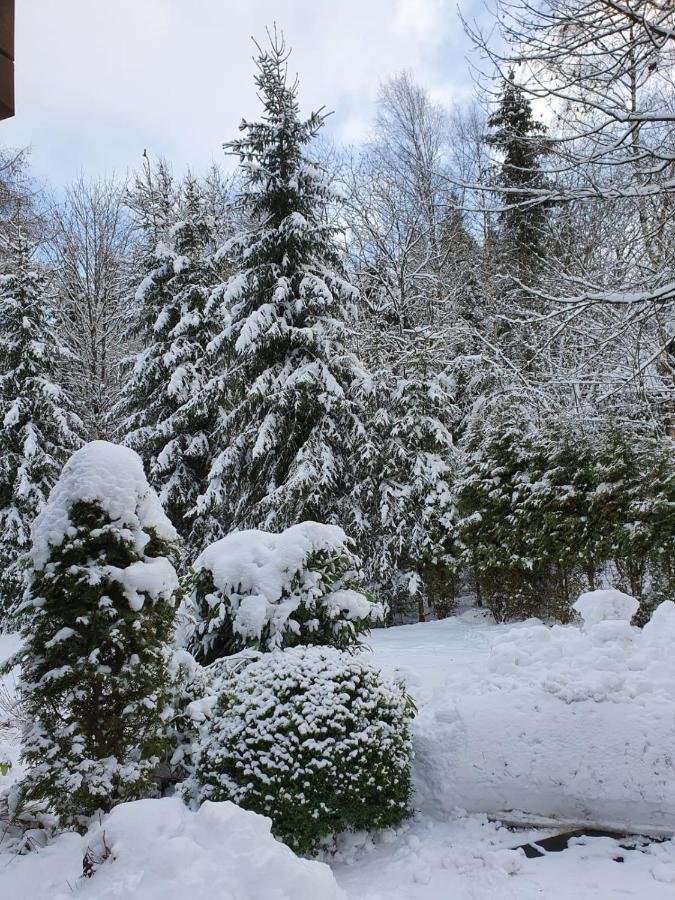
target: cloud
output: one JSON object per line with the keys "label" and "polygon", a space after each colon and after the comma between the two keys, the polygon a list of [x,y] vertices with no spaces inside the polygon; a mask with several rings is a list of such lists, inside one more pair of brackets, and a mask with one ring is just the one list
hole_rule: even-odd
{"label": "cloud", "polygon": [[329,120],[331,133],[340,141],[359,141],[367,133],[380,81],[405,68],[437,96],[450,97],[466,90],[467,81],[463,56],[465,41],[452,0],[292,0],[22,0],[17,5],[17,117],[3,124],[3,144],[14,146],[32,144],[35,172],[57,184],[64,184],[81,172],[122,171],[137,164],[143,149],[168,156],[179,169],[190,165],[199,171],[222,154],[222,142],[235,135],[242,115],[255,116],[259,108],[254,89],[251,34],[264,40],[265,26],[277,21],[294,50],[290,67],[300,75],[300,97],[304,112],[322,105],[336,112]]}

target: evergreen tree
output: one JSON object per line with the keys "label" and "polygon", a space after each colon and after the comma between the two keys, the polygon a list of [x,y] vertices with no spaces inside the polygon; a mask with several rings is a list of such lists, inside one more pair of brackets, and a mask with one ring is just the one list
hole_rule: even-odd
{"label": "evergreen tree", "polygon": [[512,70],[504,83],[498,108],[487,120],[492,132],[486,136],[486,142],[501,152],[502,158],[498,179],[502,192],[504,207],[501,217],[503,248],[512,259],[510,267],[527,271],[533,267],[542,250],[542,236],[547,213],[545,204],[533,202],[533,192],[545,186],[545,177],[539,161],[548,151],[545,127],[534,118],[529,100],[515,80]]}
{"label": "evergreen tree", "polygon": [[18,606],[24,592],[26,555],[30,547],[30,531],[33,520],[42,508],[68,454],[79,442],[77,434],[80,423],[72,411],[68,396],[56,382],[56,374],[66,352],[60,342],[51,317],[46,278],[33,263],[31,246],[19,232],[6,247],[4,262],[6,273],[0,279],[0,623]]}
{"label": "evergreen tree", "polygon": [[369,399],[375,408],[370,427],[374,448],[364,459],[365,478],[357,486],[353,509],[367,511],[367,523],[355,522],[353,528],[361,533],[370,584],[376,595],[386,599],[394,615],[408,617],[415,612],[420,622],[424,620],[431,606],[437,615],[446,615],[453,606],[455,565],[451,553],[454,513],[452,490],[452,467],[454,452],[449,423],[453,411],[452,382],[444,376],[382,376],[378,379],[381,388]]}
{"label": "evergreen tree", "polygon": [[24,786],[28,798],[46,801],[64,823],[86,828],[86,819],[98,810],[109,811],[114,804],[153,793],[152,778],[165,752],[166,734],[162,717],[168,698],[166,647],[172,632],[177,579],[171,560],[176,534],[144,476],[141,460],[132,450],[97,440],[77,451],[68,461],[35,525],[24,643],[17,660],[22,663],[21,690],[25,703],[24,760],[28,766]]}
{"label": "evergreen tree", "polygon": [[197,182],[189,176],[184,185],[176,214],[178,218],[148,256],[152,269],[138,289],[136,297],[140,307],[137,331],[141,345],[123,393],[121,406],[126,412],[125,443],[137,451],[143,459],[151,482],[172,520],[194,551],[201,546],[200,523],[195,522],[196,499],[204,491],[211,458],[210,437],[214,423],[214,411],[199,402],[207,349],[211,334],[205,314],[206,303],[215,280],[212,258],[213,220],[204,210],[203,199]]}
{"label": "evergreen tree", "polygon": [[350,391],[359,366],[346,347],[349,335],[347,323],[357,292],[345,279],[333,229],[327,215],[331,196],[321,171],[306,159],[305,148],[325,122],[321,112],[299,119],[296,82],[288,84],[285,43],[275,35],[268,51],[259,51],[256,82],[264,107],[262,122],[242,122],[242,137],[226,145],[239,158],[245,182],[240,200],[249,225],[246,231],[222,248],[221,255],[229,255],[237,272],[212,295],[212,306],[222,317],[222,328],[215,342],[217,377],[208,385],[209,407],[222,411],[215,438],[221,449],[214,461],[202,507],[222,517],[222,527],[258,527],[277,532],[301,520],[334,520],[336,499],[344,494],[349,478],[349,462],[362,428]]}

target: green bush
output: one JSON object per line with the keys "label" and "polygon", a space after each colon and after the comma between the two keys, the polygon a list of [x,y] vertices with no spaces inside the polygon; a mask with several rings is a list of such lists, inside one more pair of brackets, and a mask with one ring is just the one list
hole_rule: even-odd
{"label": "green bush", "polygon": [[385,608],[360,590],[359,563],[342,528],[314,522],[302,522],[277,534],[255,530],[235,532],[209,546],[198,558],[186,582],[185,617],[187,621],[186,647],[203,665],[246,648],[266,651],[298,645],[326,645],[346,649],[359,645],[359,637],[385,618]]}
{"label": "green bush", "polygon": [[172,639],[177,578],[171,560],[176,551],[176,534],[144,476],[141,460],[133,451],[97,440],[77,451],[68,462],[35,526],[23,648],[14,662],[22,663],[21,691],[26,711],[23,757],[28,769],[22,786],[30,800],[45,801],[64,824],[85,828],[89,817],[100,810],[107,813],[115,804],[155,793],[154,776],[168,748],[164,715],[169,698],[167,671],[168,642]]}
{"label": "green bush", "polygon": [[673,559],[675,555],[675,470],[670,442],[622,426],[622,430],[601,421],[584,434],[560,413],[534,420],[521,405],[497,407],[474,428],[465,446],[464,461],[456,489],[459,518],[457,538],[462,564],[475,575],[479,596],[499,621],[536,616],[568,621],[572,604],[581,591],[597,588],[598,582],[614,585],[640,599],[643,615],[675,590]]}
{"label": "green bush", "polygon": [[385,681],[374,667],[334,648],[298,647],[269,654],[234,676],[219,699],[205,742],[197,772],[201,800],[228,800],[273,819],[273,833],[300,854],[314,851],[322,837],[348,829],[375,829],[399,824],[409,813],[411,744],[408,727],[415,708],[400,685]]}

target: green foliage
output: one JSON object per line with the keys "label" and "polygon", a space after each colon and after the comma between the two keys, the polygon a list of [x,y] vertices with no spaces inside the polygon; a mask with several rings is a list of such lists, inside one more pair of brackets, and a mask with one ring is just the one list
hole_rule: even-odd
{"label": "green foliage", "polygon": [[[99,810],[108,811],[117,803],[153,794],[153,777],[167,749],[163,717],[167,702],[167,645],[173,630],[176,576],[169,560],[176,552],[169,523],[159,521],[158,530],[142,521],[148,501],[145,493],[139,496],[136,509],[107,513],[104,500],[75,500],[63,508],[68,518],[61,538],[53,541],[53,522],[61,521],[50,500],[45,510],[49,539],[47,559],[36,557],[29,592],[24,642],[18,658],[22,666],[21,692],[24,698],[27,724],[24,732],[25,790],[30,799],[46,801],[64,824],[85,828],[87,818]],[[81,470],[68,464],[63,474],[85,482]],[[142,478],[141,461],[135,456],[138,474]]]}
{"label": "green foliage", "polygon": [[186,610],[191,620],[191,630],[186,646],[203,665],[248,647],[266,652],[274,649],[305,645],[332,646],[343,650],[359,648],[361,638],[373,625],[384,622],[385,608],[361,590],[359,562],[341,529],[316,523],[301,523],[277,535],[255,531],[235,533],[207,548],[186,578]]}
{"label": "green foliage", "polygon": [[515,403],[491,415],[471,435],[458,488],[460,519],[458,532],[463,562],[475,572],[482,599],[499,620],[535,616],[569,619],[571,605],[582,590],[595,588],[598,578],[612,583],[642,600],[644,611],[674,590],[672,559],[675,548],[675,474],[669,442],[606,427],[597,433],[584,434],[561,417],[545,417],[536,424],[529,419],[525,408]]}
{"label": "green foliage", "polygon": [[315,851],[322,837],[347,829],[374,829],[398,825],[409,813],[411,742],[408,729],[415,708],[400,685],[383,681],[377,669],[335,649],[300,647],[267,655],[233,678],[220,697],[203,750],[197,774],[202,799],[226,800],[272,818],[274,834],[300,854]]}

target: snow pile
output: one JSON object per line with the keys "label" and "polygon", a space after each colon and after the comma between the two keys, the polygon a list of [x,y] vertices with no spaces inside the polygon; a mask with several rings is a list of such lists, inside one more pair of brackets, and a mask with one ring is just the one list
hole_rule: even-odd
{"label": "snow pile", "polygon": [[[190,811],[178,798],[142,800],[118,806],[83,837],[73,833],[63,834],[42,850],[20,857],[2,857],[2,897],[38,900],[61,900],[75,896],[84,900],[109,900],[125,897],[141,900],[288,900],[340,900],[343,896],[329,868],[322,863],[301,859],[271,836],[269,820],[228,803],[204,803],[197,812]],[[90,878],[82,878],[84,854],[94,870]]]}
{"label": "snow pile", "polygon": [[616,589],[605,589],[583,593],[573,605],[574,609],[580,614],[585,626],[590,627],[606,620],[624,621],[629,623],[638,610],[639,604],[636,599]]}
{"label": "snow pile", "polygon": [[[415,805],[431,813],[445,813],[457,808],[494,815],[521,822],[546,819],[650,833],[675,831],[675,604],[662,603],[642,631],[628,624],[629,604],[609,605],[609,613],[625,617],[576,626],[546,626],[534,619],[517,625],[493,626],[465,617],[419,626],[406,626],[372,634],[376,662],[401,671],[420,711],[413,724]],[[595,610],[604,598],[595,597]]]}
{"label": "snow pile", "polygon": [[87,444],[70,457],[49,497],[48,503],[36,519],[33,530],[32,560],[36,569],[42,570],[49,559],[50,547],[61,544],[71,528],[70,511],[73,505],[80,501],[97,503],[108,516],[114,525],[127,528],[137,544],[136,550],[141,556],[148,539],[147,530],[152,529],[161,540],[174,541],[178,535],[166,516],[157,495],[148,486],[141,459],[133,450],[109,442],[97,440]]}
{"label": "snow pile", "polygon": [[559,626],[547,627],[541,624],[530,625],[496,641],[489,664],[490,671],[499,677],[500,688],[519,689],[524,682],[539,686],[543,692],[554,695],[566,703],[574,703],[589,700],[617,704],[634,702],[634,707],[654,704],[662,697],[664,702],[675,702],[675,604],[669,601],[661,604],[642,630],[630,626],[629,622],[619,619],[597,620],[597,608],[593,609],[590,620],[584,621],[584,630]]}
{"label": "snow pile", "polygon": [[224,648],[226,652],[235,652],[245,646],[264,642],[262,649],[276,649],[289,642],[290,637],[301,643],[333,643],[318,633],[326,623],[334,633],[338,644],[349,644],[355,633],[383,619],[385,611],[381,604],[373,602],[353,587],[358,578],[358,561],[351,551],[344,531],[336,526],[307,521],[290,527],[278,534],[257,530],[235,532],[207,547],[194,563],[196,586],[186,605],[187,613],[196,621],[194,645],[204,644],[202,658],[207,658],[213,644],[222,632],[232,632],[231,646]]}

